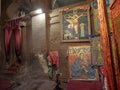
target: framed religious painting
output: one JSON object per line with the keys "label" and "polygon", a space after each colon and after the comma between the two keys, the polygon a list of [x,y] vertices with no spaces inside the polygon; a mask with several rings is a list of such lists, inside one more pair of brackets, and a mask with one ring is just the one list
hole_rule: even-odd
{"label": "framed religious painting", "polygon": [[78,42],[83,41],[81,42],[88,41],[89,41],[89,34],[91,33],[90,26],[90,21],[89,10],[89,6],[77,6],[79,7],[69,8],[71,9],[66,9],[61,11],[61,28],[62,26],[61,31],[61,41],[64,42]]}
{"label": "framed religious painting", "polygon": [[104,64],[104,57],[102,47],[101,41],[100,34],[93,34],[95,35],[91,35],[90,39],[91,45],[91,55],[92,61],[92,65],[97,66],[103,66]]}
{"label": "framed religious painting", "polygon": [[91,53],[90,46],[89,46],[83,45],[85,46],[69,46],[68,52],[69,52],[68,60],[69,64],[69,71],[70,75],[69,73],[71,79],[76,80],[98,80],[99,75],[98,74],[98,70],[93,67],[91,63]]}
{"label": "framed religious painting", "polygon": [[[93,26],[93,31],[91,31],[95,34],[100,34],[100,21],[98,15],[99,17],[98,13],[99,13],[98,9],[98,5],[97,0],[93,0],[93,2],[91,4],[91,9],[93,14],[92,17],[93,24],[92,22]],[[105,0],[106,2],[107,10],[108,22],[110,31],[112,31],[112,24],[111,20],[110,11],[109,4],[110,6],[110,0]]]}

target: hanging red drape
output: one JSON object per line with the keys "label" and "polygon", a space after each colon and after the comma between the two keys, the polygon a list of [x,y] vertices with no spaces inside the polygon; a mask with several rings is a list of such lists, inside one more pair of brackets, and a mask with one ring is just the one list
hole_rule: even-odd
{"label": "hanging red drape", "polygon": [[11,61],[9,60],[10,58],[10,43],[12,34],[16,35],[15,36],[15,51],[18,63],[21,63],[21,31],[20,22],[22,18],[21,17],[13,20],[8,21],[5,26],[4,29],[4,35],[5,49],[6,62],[7,62]]}
{"label": "hanging red drape", "polygon": [[50,61],[51,63],[55,65],[56,65],[57,68],[59,68],[59,58],[58,51],[51,51],[50,53],[49,51]]}
{"label": "hanging red drape", "polygon": [[[119,27],[120,23],[120,18],[119,20],[120,16],[120,0],[115,0],[115,1],[111,7],[111,9],[110,7],[111,11],[112,25],[112,29],[114,40],[114,55],[115,59],[114,57],[115,69],[115,74],[117,82],[117,89],[120,90],[120,68],[118,64],[120,61],[118,61],[120,56],[119,55],[118,50],[120,50],[120,49],[117,48],[120,46],[120,37],[119,39],[120,31],[119,33],[120,29]],[[117,20],[118,22],[117,21],[118,26],[114,25],[117,23],[115,23]]]}
{"label": "hanging red drape", "polygon": [[107,16],[106,7],[105,0],[97,0],[98,2],[98,9],[99,13],[100,27],[100,31],[102,43],[102,45],[104,56],[104,66],[105,68],[103,69],[106,69],[106,74],[108,89],[111,90],[117,90],[115,88],[115,84],[113,70],[113,63],[112,59],[111,55],[112,57],[111,51],[110,40],[108,28]]}

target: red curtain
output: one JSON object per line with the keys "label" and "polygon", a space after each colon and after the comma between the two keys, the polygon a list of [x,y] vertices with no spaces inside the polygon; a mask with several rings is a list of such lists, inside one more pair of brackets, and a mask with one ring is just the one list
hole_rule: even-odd
{"label": "red curtain", "polygon": [[[119,48],[118,50],[118,46],[119,44],[120,46],[120,41],[119,43],[120,38],[119,37],[120,33],[118,32],[120,29],[120,28],[116,28],[115,22],[117,22],[115,21],[119,19],[116,17],[119,17],[120,19],[120,0],[115,0],[115,1],[111,7],[110,10],[111,8],[112,25],[113,29],[112,29],[114,40],[114,56],[115,54],[114,62],[115,66],[114,64],[115,68],[115,72],[117,83],[117,89],[120,90],[120,69],[118,63],[119,58],[118,57],[118,51],[119,49],[120,50]],[[118,23],[118,25],[120,25],[120,21],[116,23]],[[118,39],[117,37],[118,35]]]}
{"label": "red curtain", "polygon": [[100,27],[100,31],[102,43],[102,45],[104,56],[104,66],[105,68],[103,69],[106,69],[106,74],[108,89],[111,90],[116,90],[115,88],[114,77],[113,73],[113,69],[112,65],[113,67],[113,62],[111,56],[112,56],[111,52],[110,39],[108,29],[108,24],[106,14],[107,16],[106,7],[105,0],[97,0],[98,2],[98,9],[99,13]]}
{"label": "red curtain", "polygon": [[50,53],[49,51],[50,61],[51,63],[56,65],[57,68],[59,68],[59,58],[58,51],[51,51]]}
{"label": "red curtain", "polygon": [[18,18],[18,19],[8,21],[5,26],[4,28],[4,32],[5,36],[4,34],[5,49],[6,61],[9,62],[10,60],[9,61],[10,57],[10,43],[12,35],[13,33],[15,36],[15,51],[18,63],[21,63],[21,59],[20,61],[21,57],[21,31],[20,22],[22,18]]}

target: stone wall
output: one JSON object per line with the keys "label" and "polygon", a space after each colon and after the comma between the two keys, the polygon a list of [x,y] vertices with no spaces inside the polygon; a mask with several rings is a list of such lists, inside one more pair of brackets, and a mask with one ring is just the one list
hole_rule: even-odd
{"label": "stone wall", "polygon": [[38,51],[40,53],[44,53],[45,54],[47,49],[46,42],[46,21],[45,17],[46,19],[45,15],[46,16],[44,12],[43,14],[42,14],[35,16],[32,17],[32,29],[31,38],[31,42],[30,42],[32,46],[31,49],[32,47],[32,51]]}
{"label": "stone wall", "polygon": [[[33,52],[33,48],[35,52],[41,51],[45,53],[46,53],[46,45],[45,45],[46,43],[46,22],[45,18],[47,17],[40,17],[40,20],[39,18],[34,21],[34,23],[33,23],[32,22],[31,18],[33,18],[29,16],[23,19],[26,19],[24,20],[26,23],[26,27],[22,28],[22,52],[23,60],[22,58],[23,63],[25,62],[25,63],[29,63],[31,54]],[[6,1],[7,0],[2,0],[1,5],[2,3],[2,16],[1,14],[2,21],[0,21],[0,49],[1,47],[0,52],[0,65],[4,65],[5,63],[5,55],[3,54],[5,54],[4,50],[5,52],[4,45],[4,33],[3,28],[6,22],[6,20],[10,20],[7,18],[10,18],[8,14],[12,14],[10,15],[14,16],[14,13],[11,12],[7,14],[6,12],[12,2],[12,0]],[[14,34],[12,34],[11,43],[11,63],[12,63],[16,60],[15,56],[16,58],[15,53],[15,41]],[[46,9],[49,7],[47,6],[45,9]],[[44,46],[45,46],[44,51],[43,48]],[[33,24],[33,27],[32,29],[32,24]],[[37,29],[39,30],[34,30]],[[43,33],[40,32],[42,31]],[[46,6],[45,4],[44,6]],[[15,8],[14,6],[13,8]],[[44,45],[42,44],[44,43]],[[42,51],[41,49],[42,47]],[[28,61],[26,62],[24,61]],[[38,50],[35,50],[36,49]]]}
{"label": "stone wall", "polygon": [[[62,84],[64,85],[62,85],[65,89],[65,86],[64,86],[69,78],[69,70],[67,56],[67,52],[68,46],[75,46],[88,45],[91,43],[89,42],[83,42],[85,43],[81,42],[73,42],[75,43],[71,42],[66,42],[68,43],[64,42],[61,42],[61,20],[59,11],[64,8],[60,8],[61,9],[56,9],[51,11],[49,15],[50,17],[50,28],[49,37],[50,35],[49,40],[49,51],[57,51],[59,52],[60,64],[60,70],[62,74],[61,81],[63,82]],[[80,5],[84,5],[88,4],[88,2],[87,2],[79,4]],[[74,7],[74,5],[70,6],[68,7]],[[91,1],[89,1],[90,4]],[[63,7],[65,8],[67,7]]]}

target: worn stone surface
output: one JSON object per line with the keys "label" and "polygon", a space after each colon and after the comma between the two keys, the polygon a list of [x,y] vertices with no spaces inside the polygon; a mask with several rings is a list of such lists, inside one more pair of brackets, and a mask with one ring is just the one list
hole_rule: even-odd
{"label": "worn stone surface", "polygon": [[53,90],[53,89],[56,85],[57,84],[53,81],[50,81],[48,77],[47,70],[48,70],[47,67],[46,61],[43,57],[43,55],[37,54],[38,55],[33,55],[30,62],[30,65],[21,67],[20,71],[16,77],[15,78],[16,81],[20,83],[21,84],[17,87],[12,90]]}
{"label": "worn stone surface", "polygon": [[49,80],[47,72],[48,69],[47,68],[46,60],[44,58],[42,54],[31,54],[30,63],[26,62],[25,64],[21,66],[19,72],[15,74],[11,74],[13,73],[9,74],[1,73],[0,75],[0,79],[7,79],[13,81],[14,81],[13,87],[12,88],[11,86],[12,90],[52,90],[54,89],[56,85],[55,81],[53,81]]}

